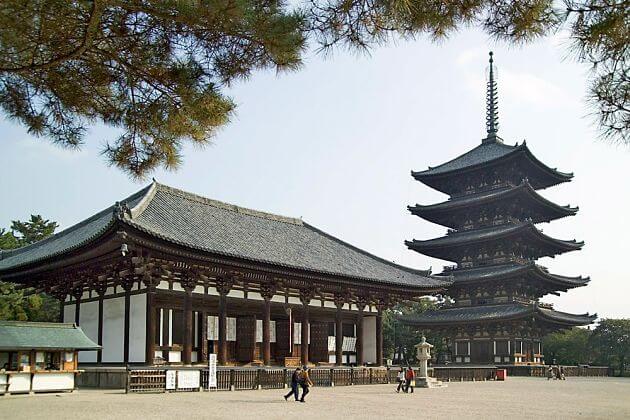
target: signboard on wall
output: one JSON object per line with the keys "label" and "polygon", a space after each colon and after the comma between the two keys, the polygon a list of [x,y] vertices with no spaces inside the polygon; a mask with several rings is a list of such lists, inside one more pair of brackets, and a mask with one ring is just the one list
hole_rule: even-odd
{"label": "signboard on wall", "polygon": [[216,388],[217,386],[217,355],[213,353],[212,353],[207,356],[209,356],[208,360],[209,366],[208,386],[209,388],[213,387]]}
{"label": "signboard on wall", "polygon": [[172,390],[176,389],[176,375],[177,371],[173,370],[167,370],[166,373],[166,389],[168,390]]}
{"label": "signboard on wall", "polygon": [[180,389],[184,388],[188,389],[199,388],[200,386],[200,370],[178,370],[177,373],[177,388]]}

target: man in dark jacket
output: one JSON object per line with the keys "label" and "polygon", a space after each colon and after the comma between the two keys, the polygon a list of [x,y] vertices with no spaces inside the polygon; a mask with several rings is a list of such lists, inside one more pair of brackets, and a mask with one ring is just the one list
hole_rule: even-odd
{"label": "man in dark jacket", "polygon": [[297,367],[293,373],[291,377],[291,390],[288,394],[284,396],[285,401],[286,400],[292,395],[294,395],[295,401],[299,401],[299,394],[298,396],[299,391],[298,389],[301,378],[301,368]]}

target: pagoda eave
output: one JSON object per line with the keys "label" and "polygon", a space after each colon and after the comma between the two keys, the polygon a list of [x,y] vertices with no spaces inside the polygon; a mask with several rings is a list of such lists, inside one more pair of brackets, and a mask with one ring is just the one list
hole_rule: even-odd
{"label": "pagoda eave", "polygon": [[510,279],[521,277],[525,279],[536,280],[556,288],[556,290],[566,291],[570,289],[585,286],[590,281],[590,277],[571,277],[558,275],[549,273],[546,269],[533,263],[521,264],[516,263],[508,264],[501,264],[483,267],[467,269],[460,269],[442,273],[452,279],[453,283],[452,287],[464,287],[470,285],[485,283],[498,282]]}
{"label": "pagoda eave", "polygon": [[559,240],[546,235],[539,230],[530,221],[514,224],[508,224],[472,231],[456,232],[443,237],[426,240],[414,240],[405,242],[408,248],[425,255],[450,261],[455,261],[453,255],[458,249],[472,245],[482,245],[490,243],[494,243],[498,240],[523,238],[530,246],[535,247],[539,250],[536,254],[536,258],[547,256],[552,256],[571,251],[578,250],[583,247],[584,243],[573,240]]}
{"label": "pagoda eave", "polygon": [[398,320],[405,324],[417,328],[429,328],[450,327],[454,325],[464,325],[515,321],[524,319],[529,320],[533,319],[551,324],[561,328],[589,325],[597,319],[597,314],[588,314],[577,315],[553,310],[548,308],[544,308],[537,304],[507,303],[509,304],[500,304],[476,306],[467,306],[447,308],[425,312],[419,315],[398,316]]}

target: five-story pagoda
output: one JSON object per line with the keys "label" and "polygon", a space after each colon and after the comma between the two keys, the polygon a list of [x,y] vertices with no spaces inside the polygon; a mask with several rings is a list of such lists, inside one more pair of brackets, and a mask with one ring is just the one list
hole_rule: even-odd
{"label": "five-story pagoda", "polygon": [[487,136],[479,146],[444,164],[411,174],[415,179],[450,196],[449,200],[438,204],[409,206],[410,213],[427,220],[450,228],[446,236],[428,240],[414,240],[405,242],[409,248],[425,255],[454,262],[455,266],[445,268],[442,274],[453,280],[447,294],[455,300],[452,305],[417,316],[402,317],[402,321],[419,329],[436,331],[448,338],[452,363],[499,364],[543,363],[542,337],[551,331],[592,323],[597,315],[574,315],[553,310],[550,305],[538,301],[540,297],[588,284],[589,278],[554,275],[535,263],[536,259],[581,249],[583,242],[561,240],[550,237],[537,228],[536,224],[576,214],[577,208],[558,205],[542,197],[536,191],[572,180],[572,175],[550,168],[538,160],[523,143],[515,146],[506,145],[498,135],[496,71],[490,54],[487,88]]}

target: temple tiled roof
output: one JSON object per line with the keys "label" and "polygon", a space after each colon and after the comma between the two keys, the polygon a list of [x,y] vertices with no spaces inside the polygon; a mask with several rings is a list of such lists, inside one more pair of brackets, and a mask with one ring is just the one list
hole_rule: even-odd
{"label": "temple tiled roof", "polygon": [[486,166],[491,163],[520,152],[525,153],[532,162],[550,174],[559,179],[559,182],[571,180],[572,174],[568,173],[563,173],[553,168],[549,168],[532,155],[524,142],[520,145],[516,145],[512,146],[504,144],[499,137],[497,141],[487,142],[481,144],[469,151],[447,162],[435,167],[429,167],[429,169],[422,171],[412,172],[412,176],[418,180],[423,180],[424,178],[449,174],[464,170],[472,169],[481,166]]}
{"label": "temple tiled roof", "polygon": [[118,219],[113,215],[114,209],[110,208],[81,223],[37,244],[2,254],[0,261],[0,272],[16,266],[31,263],[78,247],[95,238],[116,220],[165,241],[216,255],[238,258],[277,266],[390,284],[431,289],[445,288],[450,282],[430,276],[428,271],[417,270],[392,263],[346,243],[298,219],[280,216],[240,207],[202,197],[160,184],[155,183],[126,199],[131,210]]}
{"label": "temple tiled roof", "polygon": [[487,322],[491,321],[519,319],[534,316],[555,323],[574,325],[589,325],[596,319],[597,315],[584,314],[580,315],[571,314],[541,307],[537,304],[508,303],[504,304],[453,307],[430,311],[417,315],[399,316],[400,320],[406,324],[418,327],[426,326],[427,327],[445,325]]}
{"label": "temple tiled roof", "polygon": [[488,281],[496,279],[503,279],[517,276],[530,275],[534,275],[551,282],[562,284],[569,288],[583,286],[589,282],[590,278],[581,276],[577,277],[571,277],[558,275],[549,273],[546,268],[535,264],[534,261],[526,264],[513,263],[492,265],[488,266],[454,270],[443,273],[453,279],[454,285],[472,282]]}
{"label": "temple tiled roof", "polygon": [[532,222],[519,222],[517,223],[509,223],[485,228],[466,231],[459,231],[451,233],[445,236],[428,240],[414,240],[405,242],[409,248],[430,256],[438,258],[449,259],[445,257],[449,249],[460,246],[476,243],[481,243],[496,240],[514,235],[521,234],[529,235],[532,239],[542,243],[548,244],[559,252],[557,253],[580,249],[583,245],[583,242],[560,240],[547,236],[537,229]]}
{"label": "temple tiled roof", "polygon": [[[4,270],[43,260],[71,251],[95,239],[110,228],[114,220],[114,206],[111,206],[81,222],[68,228],[41,241],[24,247],[12,250],[0,250],[0,273]],[[136,206],[139,202],[147,193],[151,189],[149,186],[128,197],[124,201],[131,207]]]}
{"label": "temple tiled roof", "polygon": [[41,350],[99,350],[101,347],[88,338],[81,329],[81,328],[73,324],[38,322],[6,321],[0,321],[0,350],[30,350],[34,349]]}
{"label": "temple tiled roof", "polygon": [[543,197],[534,190],[525,179],[520,185],[512,187],[486,191],[481,193],[461,196],[442,202],[430,205],[417,205],[408,207],[410,212],[427,220],[444,225],[443,216],[462,209],[467,210],[475,206],[482,206],[499,201],[518,198],[531,203],[530,207],[544,209],[544,215],[542,210],[539,216],[532,218],[532,222],[537,223],[576,214],[579,209],[568,206],[560,206]]}

